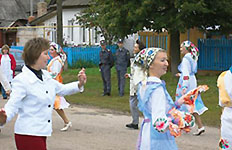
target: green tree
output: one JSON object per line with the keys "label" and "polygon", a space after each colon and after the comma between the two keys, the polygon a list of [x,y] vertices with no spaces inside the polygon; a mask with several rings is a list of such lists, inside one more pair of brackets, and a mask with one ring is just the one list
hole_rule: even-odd
{"label": "green tree", "polygon": [[152,30],[158,32],[162,32],[163,29],[167,30],[170,35],[170,39],[171,47],[170,45],[171,57],[171,70],[174,75],[177,71],[177,66],[180,61],[180,53],[179,48],[180,38],[180,32],[184,32],[189,29],[195,27],[204,30],[208,27],[215,27],[215,25],[220,25],[219,31],[226,33],[232,29],[232,0],[210,0],[212,1],[206,0],[93,0],[89,8],[84,11],[85,15],[78,18],[84,20],[93,26],[98,26],[102,28],[109,34],[115,37],[124,37],[130,34],[135,33],[144,29],[144,28]]}

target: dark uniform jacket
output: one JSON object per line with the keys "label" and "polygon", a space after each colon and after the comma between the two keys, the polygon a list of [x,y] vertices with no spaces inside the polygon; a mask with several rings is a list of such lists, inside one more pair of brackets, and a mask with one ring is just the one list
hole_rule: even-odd
{"label": "dark uniform jacket", "polygon": [[114,63],[112,52],[108,49],[104,49],[106,50],[101,50],[100,53],[100,58],[99,67],[101,67],[103,65],[110,65],[111,69],[113,67]]}
{"label": "dark uniform jacket", "polygon": [[120,49],[122,50],[118,49],[117,48],[116,55],[116,65],[115,63],[116,69],[120,70],[120,69],[129,67],[130,65],[130,54],[128,50],[124,48]]}

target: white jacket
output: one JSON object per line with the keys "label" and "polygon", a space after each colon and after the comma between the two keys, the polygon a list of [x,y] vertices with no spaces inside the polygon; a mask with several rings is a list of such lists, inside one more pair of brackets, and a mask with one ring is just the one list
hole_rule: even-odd
{"label": "white jacket", "polygon": [[3,73],[1,67],[0,68],[0,81],[5,91],[7,91],[11,90],[11,86],[10,86],[9,82],[6,77]]}
{"label": "white jacket", "polygon": [[83,90],[83,86],[80,90],[78,87],[78,82],[74,82],[67,84],[62,84],[55,80],[51,78],[50,74],[46,70],[42,70],[43,74],[43,81],[37,78],[35,74],[31,70],[24,66],[21,73],[17,75],[14,79],[12,83],[12,92],[9,101],[5,104],[5,109],[7,117],[7,122],[9,122],[17,113],[18,115],[15,125],[15,133],[24,135],[45,136],[50,136],[52,132],[52,114],[54,102],[56,94],[62,96],[84,91]]}

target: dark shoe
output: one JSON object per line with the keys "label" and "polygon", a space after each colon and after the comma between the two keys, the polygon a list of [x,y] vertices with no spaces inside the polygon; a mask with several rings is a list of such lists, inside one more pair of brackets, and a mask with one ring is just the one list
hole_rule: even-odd
{"label": "dark shoe", "polygon": [[126,127],[129,128],[134,129],[138,129],[138,124],[134,124],[130,123],[132,124],[126,124]]}
{"label": "dark shoe", "polygon": [[119,94],[120,97],[123,97],[125,95],[123,94]]}
{"label": "dark shoe", "polygon": [[105,92],[104,94],[103,92],[102,96],[106,96]]}
{"label": "dark shoe", "polygon": [[110,96],[110,93],[103,93],[102,96],[107,96],[105,95]]}
{"label": "dark shoe", "polygon": [[3,97],[3,99],[7,99],[7,97]]}

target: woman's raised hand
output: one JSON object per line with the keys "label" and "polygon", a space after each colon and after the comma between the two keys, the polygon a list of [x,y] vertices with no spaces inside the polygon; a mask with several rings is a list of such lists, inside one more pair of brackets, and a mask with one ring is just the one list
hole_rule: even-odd
{"label": "woman's raised hand", "polygon": [[78,77],[79,85],[78,83],[79,88],[83,86],[87,81],[87,77],[85,73],[85,68],[82,68],[80,72],[78,73]]}
{"label": "woman's raised hand", "polygon": [[4,108],[1,108],[0,111],[0,126],[4,125],[6,122],[7,117],[5,112]]}

